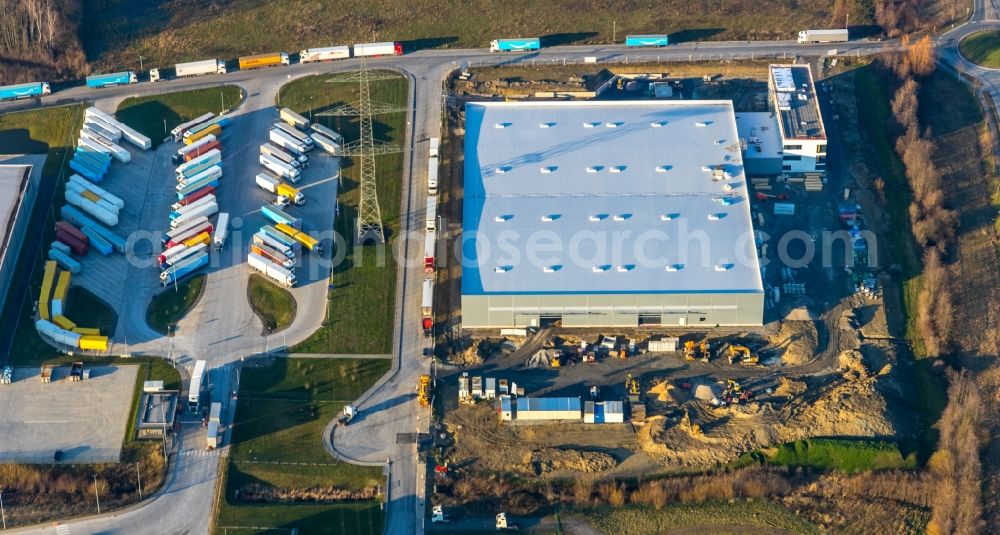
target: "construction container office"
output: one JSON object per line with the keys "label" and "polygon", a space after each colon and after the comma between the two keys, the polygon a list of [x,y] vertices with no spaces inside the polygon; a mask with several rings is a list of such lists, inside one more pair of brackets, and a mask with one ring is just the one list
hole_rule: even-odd
{"label": "construction container office", "polygon": [[580,421],[582,417],[582,405],[580,397],[560,397],[542,398],[520,397],[513,400],[508,396],[502,396],[500,408],[501,420],[532,421],[573,420]]}
{"label": "construction container office", "polygon": [[464,220],[463,224],[462,321],[465,328],[523,327],[558,322],[564,327],[707,326],[750,326],[762,324],[764,300],[759,260],[756,254],[745,173],[731,101],[583,101],[573,102],[468,103],[466,107]]}
{"label": "construction container office", "polygon": [[827,138],[810,66],[806,63],[792,65],[770,65],[768,81],[770,103],[775,113],[782,143],[782,169],[785,175],[800,176],[807,174],[815,174],[824,175],[826,171]]}

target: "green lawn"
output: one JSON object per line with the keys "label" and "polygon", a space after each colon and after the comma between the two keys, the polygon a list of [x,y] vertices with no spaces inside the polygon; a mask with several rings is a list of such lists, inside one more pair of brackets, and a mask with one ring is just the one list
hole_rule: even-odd
{"label": "green lawn", "polygon": [[796,467],[809,467],[824,470],[835,470],[851,473],[868,470],[895,468],[915,468],[917,459],[915,453],[904,456],[895,442],[872,440],[854,440],[818,438],[797,441],[743,455],[734,464],[741,466],[755,462]]}
{"label": "green lawn", "polygon": [[[31,238],[23,243],[15,267],[14,281],[26,276],[29,283],[22,294],[22,288],[12,287],[8,292],[0,320],[6,328],[15,328],[10,356],[15,365],[59,356],[57,352],[40,338],[35,329],[33,320],[34,306],[41,288],[44,255],[48,250],[40,245],[50,243],[54,238],[55,213],[49,207],[62,205],[64,197],[62,182],[67,177],[68,161],[82,120],[83,106],[76,105],[46,108],[0,115],[0,153],[47,153],[36,201],[33,207],[27,235]],[[39,230],[42,238],[36,241]]]}
{"label": "green lawn", "polygon": [[178,283],[177,288],[169,287],[153,297],[147,309],[147,322],[156,331],[164,334],[168,334],[168,328],[174,325],[184,317],[196,304],[202,293],[206,276],[202,273],[186,279]]}
{"label": "green lawn", "polygon": [[[400,202],[403,153],[379,156],[376,160],[378,198],[388,243],[383,247],[369,245],[362,248],[355,247],[353,239],[359,194],[359,167],[345,157],[338,200],[340,211],[335,227],[337,234],[346,237],[334,245],[333,256],[344,259],[333,266],[332,285],[326,319],[320,329],[304,342],[291,349],[295,353],[336,353],[383,354],[391,352],[397,267],[392,251],[400,232]],[[314,114],[345,103],[356,103],[359,85],[352,83],[328,83],[329,76],[313,76],[294,81],[283,87],[279,94],[279,105],[286,106],[315,119],[341,133],[349,143],[359,137],[358,122],[353,118],[318,117]],[[403,77],[371,83],[372,101],[403,107],[407,104],[408,84]],[[405,146],[405,113],[377,115],[374,125],[375,138]]]}
{"label": "green lawn", "polygon": [[154,147],[160,143],[175,126],[209,112],[217,114],[227,112],[240,104],[242,100],[242,89],[232,85],[226,85],[215,87],[125,99],[119,106],[116,114],[117,118],[150,138]]}
{"label": "green lawn", "polygon": [[[383,518],[376,501],[342,503],[266,504],[240,502],[234,496],[242,485],[254,483],[281,488],[333,487],[347,489],[357,489],[382,484],[382,468],[356,466],[336,461],[325,451],[321,436],[327,424],[339,414],[345,404],[355,399],[390,369],[390,361],[381,359],[278,359],[268,368],[245,368],[241,376],[238,405],[223,498],[216,523],[218,527],[250,526],[280,528],[298,527],[301,533],[381,533]],[[263,533],[267,529],[250,529],[246,533]],[[304,465],[272,463],[309,463]]]}
{"label": "green lawn", "polygon": [[600,532],[609,535],[656,535],[676,531],[686,533],[822,533],[816,526],[798,517],[791,511],[768,500],[735,500],[731,502],[711,502],[696,504],[672,503],[658,510],[653,508],[629,506],[617,508],[602,508],[586,512],[586,516]]}
{"label": "green lawn", "polygon": [[78,325],[84,327],[100,329],[102,335],[111,336],[115,333],[118,318],[112,307],[83,287],[72,285],[68,291],[66,307],[64,311],[64,315]]}
{"label": "green lawn", "polygon": [[[487,47],[493,38],[533,36],[542,38],[545,45],[623,42],[626,34],[669,33],[675,42],[703,39],[793,39],[800,28],[837,27],[844,19],[833,20],[829,0],[761,0],[751,3],[734,0],[715,2],[701,10],[685,0],[580,2],[568,0],[498,2],[493,0],[469,0],[459,3],[448,0],[386,1],[346,0],[337,3],[273,0],[266,2],[246,0],[213,3],[208,11],[188,9],[188,3],[157,1],[139,4],[125,0],[103,0],[84,3],[82,37],[88,58],[104,69],[138,68],[138,56],[143,55],[145,68],[214,57],[230,60],[241,55],[282,50],[293,54],[305,48],[375,41],[402,41],[408,50],[435,47]],[[851,0],[849,4],[851,25],[871,25],[871,0]]]}
{"label": "green lawn", "polygon": [[991,68],[1000,68],[1000,31],[994,30],[989,31],[976,32],[959,43],[960,53],[969,60],[980,65]]}
{"label": "green lawn", "polygon": [[266,331],[271,333],[285,329],[293,322],[296,312],[296,303],[290,292],[257,274],[251,274],[248,284],[248,297],[251,307],[262,322]]}

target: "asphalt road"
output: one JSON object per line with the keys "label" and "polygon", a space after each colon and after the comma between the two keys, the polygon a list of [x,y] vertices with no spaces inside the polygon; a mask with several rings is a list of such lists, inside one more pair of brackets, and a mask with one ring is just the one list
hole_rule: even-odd
{"label": "asphalt road", "polygon": [[[861,41],[848,43],[809,45],[775,41],[688,43],[657,49],[629,50],[621,46],[579,46],[550,48],[524,55],[491,54],[483,50],[424,50],[403,56],[371,60],[370,67],[397,70],[411,79],[409,135],[403,195],[404,231],[419,231],[423,220],[428,137],[439,137],[442,98],[441,81],[450,70],[471,65],[580,63],[591,57],[600,62],[670,61],[775,58],[791,61],[795,56],[820,56],[836,46],[839,54],[867,55],[895,45]],[[386,533],[423,533],[423,468],[419,464],[416,444],[406,434],[428,431],[427,412],[415,403],[416,378],[430,368],[423,351],[428,345],[419,328],[422,266],[416,265],[397,278],[397,312],[394,334],[392,371],[357,401],[361,415],[349,428],[330,428],[328,448],[337,457],[362,464],[390,465]],[[208,359],[219,384],[216,392],[226,396],[233,363],[246,356],[259,355],[280,344],[292,345],[306,338],[322,321],[326,284],[313,284],[295,294],[299,302],[299,316],[278,342],[264,337],[244,298],[247,273],[236,260],[211,273],[203,303],[180,327],[173,340],[153,334],[142,323],[141,304],[126,308],[116,342],[129,338],[131,350]],[[358,69],[356,59],[332,63],[304,65],[95,90],[82,87],[70,88],[37,101],[0,104],[0,111],[87,100],[109,110],[122,98],[229,84],[241,85],[247,92],[247,99],[233,115],[238,135],[248,143],[233,151],[234,142],[226,143],[226,173],[251,181],[257,163],[246,154],[264,140],[278,89],[291,79],[302,76]],[[168,483],[156,497],[124,512],[70,522],[71,533],[207,533],[220,454],[196,455],[204,442],[197,425],[184,429],[182,453],[175,459]],[[957,55],[957,39],[977,29],[995,27],[997,22],[985,22],[984,16],[995,16],[996,9],[977,0],[974,21],[942,36],[941,60],[981,79],[993,90],[997,72],[971,67]],[[260,199],[244,194],[255,187],[225,188],[222,209],[247,214]],[[52,532],[50,525],[29,531]],[[210,328],[196,328],[209,320]]]}

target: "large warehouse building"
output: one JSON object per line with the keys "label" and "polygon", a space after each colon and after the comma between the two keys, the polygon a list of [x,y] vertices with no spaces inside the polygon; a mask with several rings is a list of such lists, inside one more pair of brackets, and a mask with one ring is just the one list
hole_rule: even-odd
{"label": "large warehouse building", "polygon": [[586,101],[574,102],[473,103],[466,106],[462,321],[467,329],[540,325],[557,322],[567,327],[664,325],[669,326],[761,325],[764,297],[735,115],[730,101]]}
{"label": "large warehouse building", "polygon": [[27,162],[31,157],[16,157],[0,156],[0,218],[3,229],[0,233],[0,307],[4,306],[13,277],[20,252],[26,238],[30,213],[37,193],[41,166],[33,173],[33,166]]}

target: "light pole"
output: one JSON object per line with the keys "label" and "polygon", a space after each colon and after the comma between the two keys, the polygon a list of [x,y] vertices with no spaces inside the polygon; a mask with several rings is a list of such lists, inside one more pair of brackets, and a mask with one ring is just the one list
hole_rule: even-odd
{"label": "light pole", "polygon": [[138,492],[140,500],[142,499],[142,493],[141,480],[139,468],[139,463],[138,461],[136,462],[137,480]]}
{"label": "light pole", "polygon": [[616,21],[613,21],[613,43],[617,42],[616,41]]}
{"label": "light pole", "polygon": [[140,66],[140,72],[144,71],[143,70],[143,56],[141,55],[139,56]]}
{"label": "light pole", "polygon": [[95,496],[97,504],[97,510],[98,514],[100,514],[100,510],[99,493],[98,489],[97,476],[95,475],[92,477],[94,478],[95,490]]}
{"label": "light pole", "polygon": [[2,518],[3,529],[6,530],[6,525],[5,514],[3,506],[2,497],[2,491],[0,491],[0,518]]}

